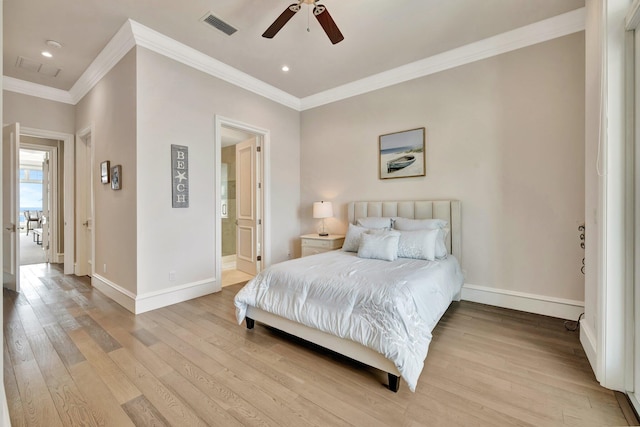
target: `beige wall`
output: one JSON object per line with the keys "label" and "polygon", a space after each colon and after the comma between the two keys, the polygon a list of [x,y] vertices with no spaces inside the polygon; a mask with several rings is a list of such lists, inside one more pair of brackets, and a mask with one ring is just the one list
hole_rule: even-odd
{"label": "beige wall", "polygon": [[[285,260],[299,234],[300,154],[299,142],[300,116],[298,112],[145,49],[137,48],[137,66],[138,136],[137,141],[138,189],[138,293],[152,292],[180,285],[212,280],[216,277],[215,264],[215,210],[215,171],[214,116],[218,115],[271,131],[270,159],[271,179],[270,197],[272,209],[267,214],[271,221],[272,245],[264,250],[270,250],[273,262]],[[170,144],[186,145],[189,149],[190,207],[185,209],[172,209],[171,204]],[[175,281],[169,282],[169,271],[175,271]]]}
{"label": "beige wall", "polygon": [[[579,246],[577,225],[584,222],[584,33],[579,33],[310,110],[302,112],[301,187],[302,232],[311,232],[316,228],[311,213],[312,201],[333,200],[337,217],[329,222],[332,232],[346,231],[346,203],[353,200],[418,199],[456,198],[462,201],[463,216],[462,227],[463,265],[466,283],[540,295],[577,300],[584,300],[584,278],[580,272],[583,251]],[[423,126],[427,128],[426,177],[383,180],[378,179],[378,135]]]}
{"label": "beige wall", "polygon": [[68,104],[52,101],[8,91],[3,91],[3,122],[7,124],[18,122],[23,126],[39,129],[73,134],[75,131],[75,106]]}
{"label": "beige wall", "polygon": [[[76,114],[76,132],[93,125],[92,141],[94,146],[94,171],[99,171],[99,166],[102,161],[109,160],[112,166],[122,164],[122,189],[118,191],[111,190],[110,185],[100,183],[96,173],[94,177],[94,197],[95,259],[96,273],[129,291],[136,293],[136,196],[137,192],[136,171],[136,56],[134,47],[77,105]],[[102,271],[105,263],[108,267],[106,272]]]}

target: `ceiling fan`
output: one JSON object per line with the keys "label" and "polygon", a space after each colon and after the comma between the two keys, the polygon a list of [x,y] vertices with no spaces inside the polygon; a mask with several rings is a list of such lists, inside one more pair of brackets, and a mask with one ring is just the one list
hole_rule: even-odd
{"label": "ceiling fan", "polygon": [[298,3],[291,4],[271,25],[264,33],[262,36],[266,38],[273,38],[282,28],[301,8],[301,4],[305,3],[313,6],[313,13],[329,38],[333,44],[337,44],[344,39],[344,37],[335,23],[325,6],[320,4],[317,4],[318,0],[299,0]]}

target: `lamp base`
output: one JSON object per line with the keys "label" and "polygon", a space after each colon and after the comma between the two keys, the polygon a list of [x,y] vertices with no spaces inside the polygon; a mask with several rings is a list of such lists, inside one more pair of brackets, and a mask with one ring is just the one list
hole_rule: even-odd
{"label": "lamp base", "polygon": [[319,233],[319,236],[324,237],[330,236],[329,235],[329,233],[325,233],[327,232],[323,233]]}

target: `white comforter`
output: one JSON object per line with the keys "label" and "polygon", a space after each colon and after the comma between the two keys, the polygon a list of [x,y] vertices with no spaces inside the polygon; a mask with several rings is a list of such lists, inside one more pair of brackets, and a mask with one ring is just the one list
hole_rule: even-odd
{"label": "white comforter", "polygon": [[355,341],[379,352],[394,363],[412,391],[414,391],[432,338],[431,331],[461,288],[463,279],[459,264],[453,256],[434,262],[401,258],[392,262],[358,258],[356,254],[338,250],[276,264],[264,270],[239,291],[235,298],[236,314],[239,324],[244,319],[249,305],[337,336]]}

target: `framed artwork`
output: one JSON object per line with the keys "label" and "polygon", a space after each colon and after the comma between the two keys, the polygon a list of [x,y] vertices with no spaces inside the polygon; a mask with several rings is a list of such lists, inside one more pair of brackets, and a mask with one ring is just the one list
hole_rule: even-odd
{"label": "framed artwork", "polygon": [[101,178],[101,183],[105,184],[110,182],[110,161],[103,161],[105,162],[101,162],[100,166]]}
{"label": "framed artwork", "polygon": [[122,169],[121,165],[116,165],[111,168],[111,188],[114,190],[120,190],[121,188],[121,180],[122,178],[121,173],[121,169]]}
{"label": "framed artwork", "polygon": [[385,179],[422,176],[426,176],[425,133],[425,127],[383,135],[379,136],[379,179]]}

